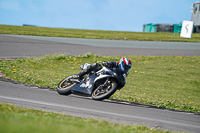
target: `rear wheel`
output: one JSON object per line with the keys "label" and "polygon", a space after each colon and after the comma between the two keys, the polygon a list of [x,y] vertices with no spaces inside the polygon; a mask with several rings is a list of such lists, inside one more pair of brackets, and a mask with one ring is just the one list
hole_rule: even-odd
{"label": "rear wheel", "polygon": [[77,83],[69,81],[69,79],[73,78],[77,78],[79,76],[75,75],[70,75],[72,76],[69,76],[65,78],[58,84],[57,88],[57,92],[62,95],[68,95],[72,93],[71,91],[72,87]]}
{"label": "rear wheel", "polygon": [[95,100],[100,100],[107,99],[112,95],[114,94],[117,89],[117,83],[114,81],[106,81],[106,84],[101,85],[99,86],[95,89],[94,90],[92,93],[92,98]]}

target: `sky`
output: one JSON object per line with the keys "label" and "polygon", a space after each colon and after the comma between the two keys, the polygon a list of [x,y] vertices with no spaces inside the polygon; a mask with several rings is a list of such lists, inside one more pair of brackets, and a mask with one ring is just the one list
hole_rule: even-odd
{"label": "sky", "polygon": [[0,24],[7,25],[16,25],[21,26],[25,24],[33,25],[43,27],[68,28],[73,29],[81,29],[102,30],[121,31],[125,31],[142,32],[144,24],[152,23],[159,24],[177,24],[182,23],[183,20],[191,20],[191,8],[194,2],[196,2],[199,0],[0,0]]}

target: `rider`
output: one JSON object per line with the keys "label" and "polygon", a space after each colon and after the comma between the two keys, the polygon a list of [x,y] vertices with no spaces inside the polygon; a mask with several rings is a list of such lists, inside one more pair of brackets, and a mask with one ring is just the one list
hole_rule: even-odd
{"label": "rider", "polygon": [[[121,73],[121,79],[120,77],[121,81],[120,83],[121,88],[124,87],[124,86],[126,82],[126,78],[128,75],[130,69],[132,65],[131,61],[129,61],[131,60],[126,58],[122,58],[118,61],[120,62],[118,63],[114,61],[104,61],[103,60],[102,65],[111,69],[112,71],[115,67],[116,68],[120,69]],[[79,79],[82,79],[84,75],[90,73],[92,71],[97,71],[101,69],[102,68],[101,64],[97,63],[93,63],[92,65],[88,64],[83,67],[87,67],[86,68],[82,68],[84,69],[77,75],[79,75]]]}

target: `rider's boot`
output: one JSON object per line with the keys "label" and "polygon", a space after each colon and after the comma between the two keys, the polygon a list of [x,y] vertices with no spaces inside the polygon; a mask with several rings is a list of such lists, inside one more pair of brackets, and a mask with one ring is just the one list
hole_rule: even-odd
{"label": "rider's boot", "polygon": [[86,68],[85,70],[83,70],[79,73],[78,74],[78,79],[81,80],[82,80],[84,75],[87,74],[87,73],[88,72]]}

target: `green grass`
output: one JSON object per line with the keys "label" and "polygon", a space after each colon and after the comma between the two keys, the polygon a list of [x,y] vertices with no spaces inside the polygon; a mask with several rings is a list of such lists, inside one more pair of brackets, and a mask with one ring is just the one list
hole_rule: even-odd
{"label": "green grass", "polygon": [[[200,113],[200,57],[196,57],[166,56],[124,56],[132,60],[133,66],[127,78],[127,83],[125,87],[121,90],[116,92],[111,98],[133,102],[138,102],[138,103],[154,105],[161,108],[165,108],[188,111],[196,112]],[[82,70],[78,67],[82,64],[86,63],[92,63],[96,62],[100,63],[103,61],[118,61],[122,56],[99,56],[90,54],[86,54],[81,56],[55,55],[33,58],[20,59],[8,61],[0,61],[0,70],[7,75],[8,78],[35,85],[52,87],[56,89],[58,83],[64,78],[72,74],[77,74]]]}
{"label": "green grass", "polygon": [[4,25],[0,25],[0,34],[4,34],[23,35],[44,36],[56,37],[60,37],[79,38],[83,38],[100,39],[119,40],[128,40],[147,41],[159,41],[178,42],[200,42],[200,34],[196,33],[193,34],[192,38],[188,39],[189,38],[181,38],[179,33],[157,33],[137,32],[130,32],[116,31],[112,31],[92,30],[86,30],[76,29],[56,28],[39,27],[23,26],[18,26]]}
{"label": "green grass", "polygon": [[165,133],[170,131],[163,131],[156,129],[148,128],[145,126],[129,126],[114,124],[107,122],[103,120],[97,120],[80,118],[54,113],[41,111],[37,110],[21,108],[12,105],[4,104],[0,103],[0,132],[3,133],[57,133],[91,133],[105,133],[103,132],[110,133],[128,133],[132,132],[139,133],[145,132],[152,133]]}

